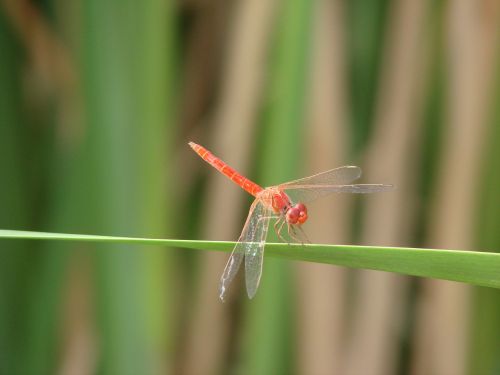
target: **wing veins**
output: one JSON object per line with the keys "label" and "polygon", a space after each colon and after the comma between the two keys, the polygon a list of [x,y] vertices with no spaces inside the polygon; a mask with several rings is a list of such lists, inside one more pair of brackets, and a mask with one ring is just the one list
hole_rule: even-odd
{"label": "wing veins", "polygon": [[362,173],[360,168],[356,166],[342,166],[310,176],[288,182],[278,185],[278,187],[282,188],[286,188],[291,186],[300,185],[340,185],[347,184],[351,182],[360,178]]}
{"label": "wing veins", "polygon": [[261,200],[256,199],[252,204],[241,234],[229,258],[220,280],[219,289],[219,298],[223,301],[229,285],[233,280],[237,273],[244,258],[245,260],[245,268],[247,291],[250,298],[254,296],[259,284],[262,271],[262,259],[266,236],[270,218],[268,210],[264,205]]}

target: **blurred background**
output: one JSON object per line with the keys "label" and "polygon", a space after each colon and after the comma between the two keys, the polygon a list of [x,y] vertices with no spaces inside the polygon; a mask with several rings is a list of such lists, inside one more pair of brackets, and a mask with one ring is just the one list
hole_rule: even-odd
{"label": "blurred background", "polygon": [[[361,197],[338,195],[311,205],[306,231],[313,242],[422,247],[500,251],[500,2],[496,0],[378,0],[237,0],[75,0],[0,0],[0,228],[79,233],[170,238],[234,240],[239,236],[251,198],[197,157],[186,144],[190,140],[201,143],[238,170],[266,187],[343,165],[360,165],[364,170],[363,182],[396,184],[395,192]],[[235,281],[227,303],[220,304],[216,287],[228,254],[135,246],[3,241],[0,245],[0,374],[446,374],[500,374],[500,291],[379,272],[266,259],[260,290],[254,300],[248,301],[240,279]]]}

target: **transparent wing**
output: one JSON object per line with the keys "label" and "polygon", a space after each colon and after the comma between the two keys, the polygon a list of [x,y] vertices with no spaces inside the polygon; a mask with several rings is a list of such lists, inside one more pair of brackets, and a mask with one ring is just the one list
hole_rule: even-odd
{"label": "transparent wing", "polygon": [[333,169],[324,172],[300,179],[288,182],[279,185],[277,186],[281,188],[285,188],[290,186],[303,185],[343,185],[348,184],[352,182],[360,177],[362,173],[360,168],[356,166],[343,166]]}
{"label": "transparent wing", "polygon": [[293,202],[298,202],[307,203],[326,195],[334,193],[373,193],[390,191],[394,189],[394,185],[378,184],[361,184],[339,185],[312,185],[306,184],[304,185],[288,185],[282,186],[281,184],[279,188],[283,189]]}
{"label": "transparent wing", "polygon": [[257,291],[262,273],[264,249],[270,220],[272,216],[272,212],[263,205],[265,204],[259,203],[254,212],[255,212],[250,221],[250,228],[247,241],[244,243],[245,249],[245,276],[247,293],[249,298],[252,299],[255,295]]}
{"label": "transparent wing", "polygon": [[219,291],[219,298],[223,301],[229,285],[232,282],[238,271],[244,258],[246,257],[245,267],[247,291],[250,298],[254,296],[259,283],[262,271],[262,263],[263,251],[270,218],[270,213],[264,206],[260,200],[256,199],[250,208],[248,216],[239,239],[228,260],[220,280]]}

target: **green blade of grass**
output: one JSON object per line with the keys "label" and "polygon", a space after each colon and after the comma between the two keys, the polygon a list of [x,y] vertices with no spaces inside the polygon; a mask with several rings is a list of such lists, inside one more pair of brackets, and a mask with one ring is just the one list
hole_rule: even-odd
{"label": "green blade of grass", "polygon": [[[16,36],[8,22],[7,15],[0,11],[0,48],[2,55],[0,67],[0,147],[2,154],[0,161],[0,169],[4,183],[0,184],[0,226],[23,226],[32,225],[32,215],[28,207],[31,200],[25,197],[35,197],[38,186],[31,177],[27,161],[32,159],[23,157],[26,153],[27,145],[33,145],[29,141],[30,130],[34,128],[39,129],[27,121],[26,109],[24,105],[23,92],[20,83],[23,77],[21,72],[26,68]],[[34,279],[28,277],[33,275],[33,262],[28,244],[19,242],[2,251],[0,267],[0,298],[3,302],[0,306],[0,374],[19,373],[25,368],[22,364],[26,359],[29,346],[19,332],[26,332],[27,320],[22,313],[32,293],[30,287]]]}
{"label": "green blade of grass", "polygon": [[[478,246],[484,247],[496,252],[500,252],[500,233],[497,228],[500,220],[500,213],[498,209],[500,202],[500,197],[498,193],[500,186],[500,174],[491,172],[500,168],[500,120],[500,109],[497,104],[500,99],[500,70],[497,70],[494,85],[494,92],[489,101],[489,127],[488,140],[483,154],[482,173],[482,186],[479,196],[479,203],[476,213],[476,233]],[[500,294],[498,290],[488,289],[475,289],[471,306],[471,330],[469,368],[467,373],[474,374],[489,374],[497,373],[499,368],[498,353],[500,346]],[[500,68],[500,49],[497,45],[496,64]]]}
{"label": "green blade of grass", "polygon": [[[292,260],[305,261],[330,264],[355,268],[371,269],[408,275],[455,281],[481,286],[500,288],[500,254],[495,253],[451,250],[396,247],[312,244],[297,244],[267,243],[266,248],[266,255]],[[0,238],[9,239],[49,240],[131,244],[153,245],[202,250],[231,251],[236,243],[225,241],[208,241],[169,239],[158,239],[127,237],[69,234],[7,230],[0,230]]]}
{"label": "green blade of grass", "polygon": [[[304,127],[304,117],[306,108],[309,56],[309,52],[312,42],[311,36],[312,14],[315,3],[307,0],[293,0],[279,3],[276,15],[276,27],[274,31],[272,51],[269,55],[269,79],[266,85],[264,97],[267,105],[262,108],[260,134],[265,135],[257,139],[258,155],[256,166],[256,178],[266,186],[276,182],[289,180],[298,175],[301,160],[299,151],[302,147],[302,136],[305,132]],[[261,288],[258,299],[245,307],[244,329],[241,338],[240,360],[237,367],[242,373],[261,374],[292,373],[296,367],[294,342],[296,338],[294,307],[296,302],[292,290],[292,270],[283,262],[276,262],[271,259],[267,263],[265,272],[261,281]],[[277,241],[275,234],[270,233],[269,241]]]}
{"label": "green blade of grass", "polygon": [[[176,9],[174,2],[158,0],[134,1],[109,1],[89,0],[81,3],[82,29],[81,64],[86,127],[82,147],[81,189],[86,192],[77,196],[79,203],[85,200],[86,208],[81,215],[90,232],[124,232],[139,236],[161,236],[172,227],[175,210],[158,210],[159,206],[170,206],[172,180],[174,164],[164,165],[172,156],[175,135],[174,120],[175,98],[170,96],[175,85],[172,63],[176,55],[175,19]],[[104,251],[98,246],[91,252],[94,270],[95,310],[99,352],[95,372],[101,374],[143,374],[168,372],[174,362],[176,326],[172,325],[176,313],[175,292],[169,282],[175,262],[166,251],[150,248],[147,252],[131,248],[123,242],[119,251]],[[133,272],[129,271],[129,264],[134,264]]]}

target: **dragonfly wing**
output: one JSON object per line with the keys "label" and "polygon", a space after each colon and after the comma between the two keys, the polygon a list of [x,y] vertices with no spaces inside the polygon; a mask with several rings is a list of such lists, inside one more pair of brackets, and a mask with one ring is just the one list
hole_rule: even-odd
{"label": "dragonfly wing", "polygon": [[250,228],[249,224],[251,218],[255,211],[256,206],[259,202],[256,199],[252,204],[249,210],[249,213],[241,234],[227,262],[219,283],[219,298],[223,301],[229,285],[233,280],[237,273],[240,267],[244,257],[245,253],[245,243],[244,241],[248,234]]}
{"label": "dragonfly wing", "polygon": [[238,243],[233,250],[227,262],[223,273],[220,280],[219,289],[219,298],[224,301],[228,286],[232,282],[238,271],[241,265],[242,261],[244,257],[244,249]]}
{"label": "dragonfly wing", "polygon": [[233,280],[237,273],[245,256],[247,256],[246,267],[247,290],[249,283],[249,278],[253,280],[250,284],[254,285],[256,278],[256,283],[252,297],[256,291],[262,270],[262,258],[259,266],[256,261],[250,262],[248,257],[252,258],[252,254],[258,255],[260,253],[262,257],[264,244],[260,250],[260,241],[265,241],[265,236],[269,223],[269,218],[265,218],[267,211],[260,200],[255,200],[252,204],[246,221],[238,241],[229,258],[220,280],[219,291],[219,298],[223,301],[229,285]]}
{"label": "dragonfly wing", "polygon": [[306,184],[302,185],[282,186],[283,189],[293,202],[297,202],[308,203],[320,197],[334,193],[360,193],[358,194],[383,192],[394,190],[394,185],[378,184],[358,184],[336,185],[315,185]]}
{"label": "dragonfly wing", "polygon": [[292,181],[288,182],[278,185],[278,187],[284,189],[290,186],[305,185],[343,185],[348,184],[352,182],[360,177],[362,173],[360,168],[356,166],[344,166],[336,168],[324,172],[307,177]]}
{"label": "dragonfly wing", "polygon": [[272,216],[272,212],[261,203],[259,203],[256,208],[250,220],[250,227],[245,244],[245,276],[247,293],[249,298],[252,299],[256,294],[260,281],[262,273],[264,249],[270,220]]}

